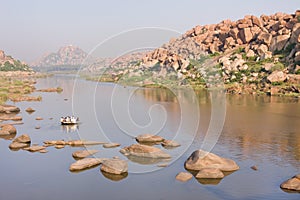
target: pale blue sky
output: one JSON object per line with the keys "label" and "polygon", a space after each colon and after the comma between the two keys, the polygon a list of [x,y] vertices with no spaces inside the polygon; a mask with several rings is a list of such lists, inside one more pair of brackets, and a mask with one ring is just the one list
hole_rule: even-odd
{"label": "pale blue sky", "polygon": [[294,13],[296,9],[300,9],[300,0],[218,0],[203,1],[197,0],[150,0],[146,1],[142,0],[88,0],[84,1],[68,0],[53,0],[49,1],[35,0],[0,0],[1,4],[0,19],[1,28],[0,39],[0,48],[12,56],[28,62],[36,59],[46,52],[52,52],[64,45],[73,44],[80,47],[85,51],[89,51],[100,42],[113,35],[125,30],[142,27],[158,27],[177,30],[182,33],[198,24],[204,25],[205,24],[217,23],[224,19],[229,19],[236,20],[248,14],[260,16],[262,14],[272,14],[278,12]]}

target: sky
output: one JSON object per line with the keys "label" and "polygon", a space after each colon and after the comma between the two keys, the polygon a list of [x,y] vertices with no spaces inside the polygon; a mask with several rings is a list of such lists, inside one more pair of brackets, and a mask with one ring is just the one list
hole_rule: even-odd
{"label": "sky", "polygon": [[[87,52],[91,51],[100,43],[121,33],[134,29],[140,30],[144,27],[153,27],[164,30],[173,30],[173,33],[183,33],[197,25],[214,24],[226,19],[237,20],[249,14],[259,16],[262,14],[273,14],[277,12],[293,13],[300,8],[300,0],[218,0],[203,1],[199,0],[107,0],[40,0],[0,0],[0,31],[0,49],[5,51],[5,53],[26,62],[31,62],[37,59],[47,52],[56,52],[60,47],[72,44],[81,48]],[[156,40],[150,37],[153,33],[137,32],[129,37],[140,38],[151,40]],[[161,37],[163,42],[172,35],[171,33]],[[157,45],[162,40],[158,40],[153,45]],[[109,55],[111,51],[105,51]]]}

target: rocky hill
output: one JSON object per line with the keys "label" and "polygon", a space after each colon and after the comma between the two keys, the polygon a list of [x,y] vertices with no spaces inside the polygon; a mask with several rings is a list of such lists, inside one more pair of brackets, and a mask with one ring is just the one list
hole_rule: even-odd
{"label": "rocky hill", "polygon": [[[228,92],[235,93],[267,93],[272,95],[285,94],[295,94],[299,96],[300,84],[300,11],[297,11],[293,14],[277,13],[269,16],[263,15],[259,17],[249,15],[237,21],[225,20],[217,24],[197,26],[188,31],[180,37],[175,39],[171,39],[169,43],[165,44],[144,56],[139,63],[138,67],[131,67],[128,71],[128,77],[137,76],[141,77],[150,72],[150,76],[146,77],[146,82],[151,84],[159,82],[153,78],[161,77],[164,79],[171,76],[172,80],[176,80],[180,84],[193,84],[197,85],[201,84],[205,87],[210,87],[209,83],[214,82],[211,80],[222,80],[226,85]],[[120,76],[124,77],[124,70],[118,72]]]}
{"label": "rocky hill", "polygon": [[0,50],[0,71],[29,71],[31,70],[28,65],[18,60],[17,60],[10,56],[5,55],[4,51]]}
{"label": "rocky hill", "polygon": [[31,66],[35,68],[40,67],[53,67],[76,66],[80,66],[83,62],[87,56],[87,53],[85,52],[81,49],[75,46],[71,45],[68,46],[62,47],[57,51],[59,52],[47,54],[41,58],[37,61],[31,64]]}

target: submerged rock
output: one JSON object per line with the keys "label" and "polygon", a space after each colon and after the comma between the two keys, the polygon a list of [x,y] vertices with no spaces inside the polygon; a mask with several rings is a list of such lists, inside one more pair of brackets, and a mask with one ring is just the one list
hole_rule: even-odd
{"label": "submerged rock", "polygon": [[191,173],[185,172],[181,172],[176,175],[176,180],[183,182],[185,182],[191,179],[193,176]]}
{"label": "submerged rock", "polygon": [[69,169],[71,171],[78,171],[87,169],[101,164],[104,160],[105,159],[93,158],[86,158],[79,160],[72,164],[71,165]]}
{"label": "submerged rock", "polygon": [[300,191],[300,174],[298,174],[288,180],[282,183],[280,186],[282,189],[297,191]]}
{"label": "submerged rock", "polygon": [[118,143],[106,143],[108,144],[103,144],[103,147],[106,148],[113,148],[118,147],[121,145]]}
{"label": "submerged rock", "polygon": [[126,147],[120,150],[120,152],[126,156],[133,156],[149,158],[171,158],[171,156],[160,149],[155,147],[139,144],[133,144],[133,145]]}
{"label": "submerged rock", "polygon": [[149,134],[141,134],[143,135],[138,135],[136,138],[137,142],[142,143],[157,143],[165,141],[163,140],[165,139],[160,136]]}
{"label": "submerged rock", "polygon": [[72,156],[76,159],[81,159],[97,153],[98,152],[100,151],[97,150],[81,150],[73,152]]}
{"label": "submerged rock", "polygon": [[185,163],[185,168],[191,170],[201,170],[205,168],[213,168],[218,169],[222,171],[234,171],[239,169],[239,166],[232,160],[225,158],[220,157],[212,153],[206,152],[201,150],[197,150],[192,153]]}
{"label": "submerged rock", "polygon": [[29,113],[29,114],[35,112],[35,110],[33,108],[29,107],[25,110],[25,111]]}
{"label": "submerged rock", "polygon": [[102,171],[113,174],[120,174],[127,173],[128,171],[128,165],[126,161],[119,159],[108,159],[104,161],[103,162],[101,167],[101,171]]}
{"label": "submerged rock", "polygon": [[224,175],[220,169],[214,168],[205,168],[201,169],[196,175],[196,178],[203,178],[208,179],[212,178],[215,179],[224,178]]}
{"label": "submerged rock", "polygon": [[43,120],[43,118],[41,117],[36,117],[36,120]]}

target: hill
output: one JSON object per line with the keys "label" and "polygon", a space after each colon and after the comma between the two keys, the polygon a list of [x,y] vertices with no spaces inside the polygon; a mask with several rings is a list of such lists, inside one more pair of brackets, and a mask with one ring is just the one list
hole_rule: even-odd
{"label": "hill", "polygon": [[31,70],[28,65],[20,61],[15,59],[11,56],[6,55],[4,52],[5,51],[0,50],[0,71],[29,71]]}
{"label": "hill", "polygon": [[31,65],[35,70],[39,71],[43,71],[70,70],[79,68],[80,66],[84,61],[88,54],[78,47],[71,45],[67,45],[69,46],[62,47],[55,53],[51,53],[47,54],[31,64]]}
{"label": "hill", "polygon": [[188,31],[178,38],[172,39],[167,43],[142,57],[137,66],[131,66],[129,70],[122,70],[117,73],[112,74],[115,80],[123,79],[132,80],[139,80],[139,84],[164,84],[166,80],[174,80],[175,84],[209,87],[218,87],[218,85],[213,85],[216,79],[226,84],[227,91],[231,93],[265,93],[273,95],[277,95],[286,94],[299,96],[300,84],[300,11],[297,11],[293,14],[277,13],[269,16],[265,15],[259,17],[248,15],[238,21],[224,20],[217,24],[205,25],[199,25]]}

